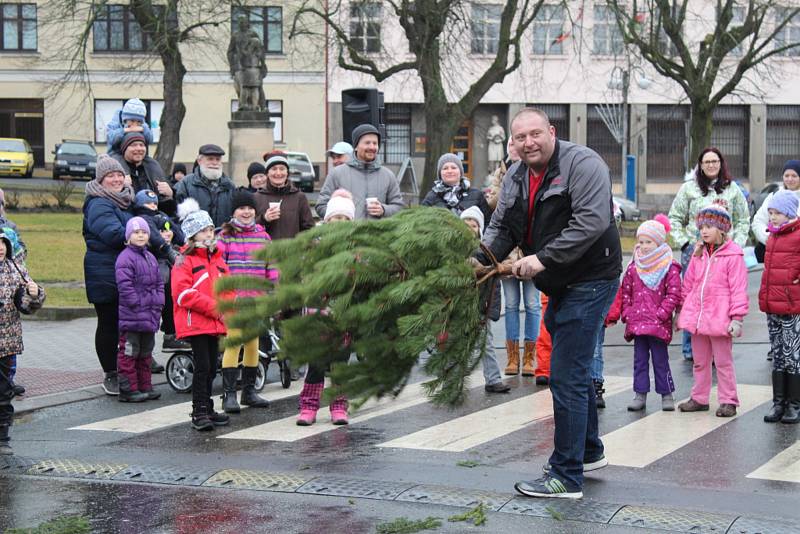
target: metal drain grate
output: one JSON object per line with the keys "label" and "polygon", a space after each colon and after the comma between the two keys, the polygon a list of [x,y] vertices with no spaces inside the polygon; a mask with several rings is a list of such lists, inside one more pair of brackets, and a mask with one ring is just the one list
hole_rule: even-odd
{"label": "metal drain grate", "polygon": [[112,480],[155,483],[192,486],[199,486],[213,476],[216,470],[198,471],[186,471],[169,467],[149,466],[140,466],[136,465],[126,467],[111,478]]}
{"label": "metal drain grate", "polygon": [[511,499],[512,495],[476,490],[469,490],[433,485],[418,485],[404,492],[395,499],[398,501],[436,504],[465,507],[474,507],[482,502],[490,511],[498,511]]}
{"label": "metal drain grate", "polygon": [[0,474],[25,474],[33,465],[37,464],[40,460],[13,455],[7,456],[0,456]]}
{"label": "metal drain grate", "polygon": [[595,502],[588,500],[538,499],[516,497],[502,507],[501,512],[549,518],[599,523],[608,523],[620,509],[622,505]]}
{"label": "metal drain grate", "polygon": [[205,487],[219,487],[241,489],[247,489],[264,491],[293,492],[311,479],[309,478],[302,478],[294,475],[270,473],[256,471],[232,469],[226,469],[218,472],[213,476],[201,485]]}
{"label": "metal drain grate", "polygon": [[44,460],[37,463],[28,469],[27,474],[63,477],[69,477],[89,479],[109,479],[118,472],[128,466],[124,464],[94,463],[84,463],[76,460],[64,459],[59,460]]}
{"label": "metal drain grate", "polygon": [[739,517],[734,522],[729,529],[727,534],[800,534],[800,525],[775,520],[755,518],[749,518]]}
{"label": "metal drain grate", "polygon": [[296,493],[304,493],[337,496],[357,497],[384,500],[394,500],[403,492],[414,486],[414,483],[399,483],[378,481],[332,476],[320,476],[310,481],[298,489]]}
{"label": "metal drain grate", "polygon": [[671,509],[657,509],[634,506],[625,506],[611,519],[610,524],[617,524],[635,527],[683,532],[695,534],[716,533],[721,534],[726,532],[736,517],[732,515],[717,514]]}

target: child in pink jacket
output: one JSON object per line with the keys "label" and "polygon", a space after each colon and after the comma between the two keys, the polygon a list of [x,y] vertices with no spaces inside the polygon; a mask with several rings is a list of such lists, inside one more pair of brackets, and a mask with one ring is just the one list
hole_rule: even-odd
{"label": "child in pink jacket", "polygon": [[669,221],[665,215],[660,214],[641,224],[637,231],[637,244],[634,249],[632,261],[625,273],[620,291],[622,304],[621,320],[626,323],[625,340],[634,342],[634,399],[628,407],[628,411],[642,411],[645,407],[647,394],[650,389],[649,362],[652,357],[656,392],[662,396],[662,411],[674,411],[674,384],[669,365],[668,345],[672,338],[673,313],[681,301],[681,265],[674,260],[672,250],[666,241],[670,228]]}
{"label": "child in pink jacket", "polygon": [[698,213],[696,221],[702,239],[696,246],[683,281],[683,302],[677,326],[692,333],[693,367],[694,382],[690,400],[679,405],[679,409],[684,412],[705,411],[709,410],[709,395],[711,387],[712,362],[716,365],[717,374],[719,406],[715,416],[728,417],[736,415],[736,408],[739,404],[732,353],[732,338],[741,336],[743,318],[748,313],[747,274],[742,249],[727,237],[731,227],[731,218],[723,200],[712,204]]}

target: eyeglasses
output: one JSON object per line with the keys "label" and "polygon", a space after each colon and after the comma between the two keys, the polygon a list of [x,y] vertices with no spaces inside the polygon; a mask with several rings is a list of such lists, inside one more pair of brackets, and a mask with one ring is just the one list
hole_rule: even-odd
{"label": "eyeglasses", "polygon": [[721,161],[718,159],[716,160],[711,160],[703,161],[702,164],[705,165],[716,165],[720,164]]}

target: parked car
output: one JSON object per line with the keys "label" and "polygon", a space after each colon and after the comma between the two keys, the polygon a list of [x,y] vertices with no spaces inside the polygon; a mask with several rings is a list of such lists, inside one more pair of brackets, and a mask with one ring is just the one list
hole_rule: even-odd
{"label": "parked car", "polygon": [[735,179],[734,182],[739,188],[742,192],[745,198],[748,207],[749,215],[751,219],[754,215],[756,210],[754,201],[753,197],[749,191],[742,183]]}
{"label": "parked car", "polygon": [[33,174],[34,162],[34,158],[32,149],[28,142],[24,139],[18,138],[0,138],[0,175],[18,175],[22,177],[30,178]]}
{"label": "parked car", "polygon": [[641,212],[634,201],[632,201],[625,198],[613,196],[614,203],[618,206],[621,213],[621,217],[622,221],[632,221],[639,220],[641,216]]}
{"label": "parked car", "polygon": [[773,193],[779,189],[783,184],[782,180],[769,183],[757,193],[751,194],[751,200],[753,203],[754,208],[754,212],[758,211],[766,198],[769,194]]}
{"label": "parked car", "polygon": [[304,192],[313,192],[316,179],[315,171],[308,154],[300,152],[285,152],[285,156],[289,162],[290,167],[289,172],[289,177],[291,181],[295,183],[300,190]]}
{"label": "parked car", "polygon": [[52,153],[55,155],[53,166],[53,179],[60,179],[62,176],[94,178],[97,155],[93,145],[89,141],[70,140],[64,139],[62,143],[56,144],[55,149]]}

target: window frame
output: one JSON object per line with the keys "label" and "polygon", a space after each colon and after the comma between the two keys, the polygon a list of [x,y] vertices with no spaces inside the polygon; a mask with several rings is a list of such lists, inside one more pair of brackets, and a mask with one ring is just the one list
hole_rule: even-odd
{"label": "window frame", "polygon": [[[532,41],[533,54],[540,56],[562,56],[566,54],[563,47],[563,41],[557,42],[555,41],[565,33],[566,10],[563,4],[544,4],[537,15],[533,22]],[[550,18],[540,19],[540,15],[552,11]],[[540,34],[540,30],[543,30],[543,39],[537,39],[537,34]],[[541,44],[544,50],[537,50],[537,43]],[[556,19],[551,15],[560,14],[560,19]],[[558,32],[553,36],[552,31]],[[556,27],[556,23],[561,23],[557,26]],[[554,51],[557,46],[558,50]]]}
{"label": "window frame", "polygon": [[[128,5],[124,4],[103,4],[92,7],[96,10],[104,10],[103,19],[95,12],[92,28],[92,44],[94,53],[103,54],[153,54],[154,50],[146,33],[137,22]],[[122,22],[122,48],[112,48],[112,36],[111,27],[114,22]],[[98,48],[97,26],[101,24],[105,26],[105,48]],[[142,48],[131,48],[132,27],[138,32]],[[178,29],[177,10],[174,19],[167,22],[171,29]],[[154,10],[161,12],[157,15],[162,18],[166,5],[153,5]],[[121,12],[121,19],[112,18],[112,8]]]}
{"label": "window frame", "polygon": [[[615,57],[624,53],[624,43],[622,35],[617,26],[615,18],[609,7],[605,3],[597,2],[593,4],[592,49],[592,55],[598,56]],[[598,31],[599,27],[604,28],[603,51],[598,51]],[[598,10],[601,10],[606,14],[602,19],[598,18]],[[616,44],[620,49],[615,49]]]}
{"label": "window frame", "polygon": [[[105,128],[107,124],[111,119],[101,118],[98,115],[97,103],[114,103],[114,113],[122,109],[127,98],[116,99],[110,98],[95,98],[92,103],[92,110],[94,117],[94,144],[107,144],[107,137],[105,133]],[[153,126],[156,114],[158,120],[154,123],[159,125],[164,106],[164,99],[141,99],[147,109],[145,119],[150,127],[153,138],[151,146],[156,145],[160,142],[160,126]],[[103,133],[102,140],[98,134],[101,127]]]}
{"label": "window frame", "polygon": [[[497,46],[504,4],[485,3],[471,2],[471,9],[470,32],[470,54],[478,56],[488,56],[497,54]],[[491,10],[497,10],[496,19],[489,17],[493,14]],[[495,25],[497,35],[492,35],[491,30]],[[483,17],[479,18],[478,11],[483,11]],[[480,43],[480,49],[476,48],[476,43]]]}
{"label": "window frame", "polygon": [[[800,12],[789,21],[779,33],[775,35],[774,42],[775,48],[779,48],[789,43],[793,42],[800,41]],[[795,47],[787,50],[785,50],[775,56],[779,58],[793,58],[800,57],[800,47]],[[776,27],[778,23],[786,18],[786,13],[793,8],[785,6],[776,7],[775,16],[775,21]],[[792,41],[792,33],[793,29],[798,38]]]}
{"label": "window frame", "polygon": [[[34,3],[0,3],[0,53],[13,53],[38,52],[38,5]],[[6,48],[5,43],[5,26],[8,21],[14,21],[16,26],[17,36],[17,48]],[[25,29],[26,23],[33,23],[33,48],[25,48]],[[6,7],[15,6],[17,11],[14,18],[7,19],[5,13]],[[33,17],[26,17],[24,13],[25,8],[33,8]]]}
{"label": "window frame", "polygon": [[[383,151],[383,158],[385,163],[399,165],[403,163],[407,158],[412,157],[412,127],[413,109],[411,104],[397,103],[386,103],[384,113],[386,132],[386,138],[385,147]],[[403,141],[395,145],[393,141],[403,139]],[[399,147],[396,145],[405,145]],[[402,150],[393,150],[398,148]]]}
{"label": "window frame", "polygon": [[[282,6],[270,5],[242,5],[242,6],[231,6],[231,32],[235,30],[236,24],[240,14],[246,14],[252,28],[258,28],[259,20],[251,17],[260,9],[260,30],[255,32],[260,34],[266,55],[284,55],[283,38],[283,10]],[[270,49],[270,37],[273,31],[278,31],[279,39],[279,50]],[[278,20],[270,20],[270,12],[276,10],[279,14]]]}
{"label": "window frame", "polygon": [[351,2],[349,6],[348,45],[359,53],[366,54],[377,54],[381,52],[382,46],[383,4],[378,1],[364,0],[356,2]]}

